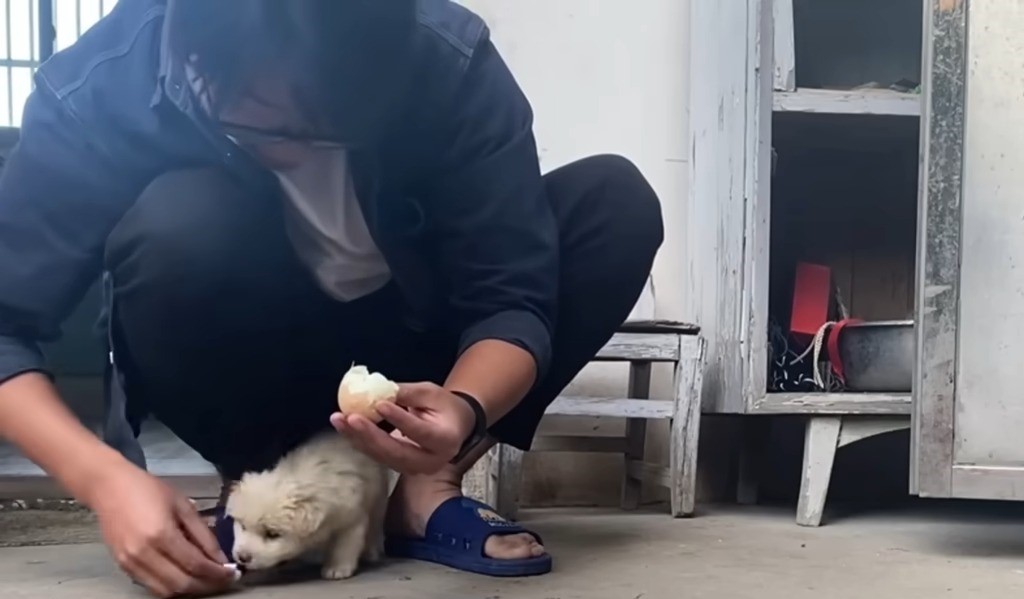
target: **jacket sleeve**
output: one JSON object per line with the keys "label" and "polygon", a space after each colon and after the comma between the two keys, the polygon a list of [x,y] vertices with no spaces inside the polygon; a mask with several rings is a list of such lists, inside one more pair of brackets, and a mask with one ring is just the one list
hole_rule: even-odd
{"label": "jacket sleeve", "polygon": [[46,370],[40,343],[57,339],[60,325],[100,274],[105,240],[125,209],[129,191],[126,177],[120,177],[102,148],[46,85],[45,80],[38,77],[36,90],[30,95],[25,108],[20,139],[5,164],[0,179],[0,383],[25,372]]}
{"label": "jacket sleeve", "polygon": [[528,351],[536,361],[539,377],[547,370],[551,357],[558,288],[559,243],[555,218],[545,194],[532,127],[532,111],[527,100],[491,42],[485,39],[476,49],[462,81],[445,137],[447,152],[434,191],[433,214],[427,218],[437,234],[442,268],[448,281],[450,309],[461,331],[460,353],[478,341],[491,338],[510,342]]}

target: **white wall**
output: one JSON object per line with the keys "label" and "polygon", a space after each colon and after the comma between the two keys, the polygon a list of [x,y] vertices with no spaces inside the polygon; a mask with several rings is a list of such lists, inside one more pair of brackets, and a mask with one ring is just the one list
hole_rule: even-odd
{"label": "white wall", "polygon": [[[683,204],[687,197],[688,57],[688,0],[462,0],[488,22],[494,40],[534,106],[541,167],[546,171],[578,158],[597,153],[619,153],[633,160],[647,177],[661,198],[667,238],[655,263],[654,282],[658,318],[684,319],[682,296],[685,266]],[[599,494],[606,501],[617,501],[622,459],[614,456],[570,456],[552,454],[528,457],[526,498],[541,502],[586,503]],[[626,379],[624,368],[616,366],[591,367],[573,384],[573,392],[598,394],[623,393]],[[549,422],[545,430],[621,433],[621,424],[595,421]],[[664,379],[655,385],[655,393],[667,393]],[[652,435],[652,445],[661,445],[657,429]]]}
{"label": "white wall", "polygon": [[546,171],[587,154],[610,152],[626,155],[637,163],[662,198],[668,236],[655,268],[659,317],[681,318],[681,287],[673,284],[682,273],[681,204],[687,194],[686,149],[688,45],[688,1],[682,0],[463,0],[463,4],[478,12],[489,24],[494,40],[534,106],[542,166]]}

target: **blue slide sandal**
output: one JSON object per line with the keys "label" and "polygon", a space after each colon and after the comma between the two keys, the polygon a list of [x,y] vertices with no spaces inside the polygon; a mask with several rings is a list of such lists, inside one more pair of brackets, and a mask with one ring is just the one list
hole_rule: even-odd
{"label": "blue slide sandal", "polygon": [[216,538],[223,552],[231,559],[234,542],[234,536],[233,523],[232,519],[225,514],[223,507],[218,506],[199,511],[200,516],[207,520],[209,528]]}
{"label": "blue slide sandal", "polygon": [[388,556],[432,562],[463,571],[498,577],[521,577],[539,575],[550,572],[552,568],[552,557],[546,554],[538,557],[510,560],[496,559],[485,556],[483,552],[486,540],[493,535],[507,535],[527,532],[542,542],[538,535],[502,518],[487,505],[469,498],[457,497],[443,502],[431,516],[427,524],[425,537],[421,539],[394,537],[386,537],[385,551]]}

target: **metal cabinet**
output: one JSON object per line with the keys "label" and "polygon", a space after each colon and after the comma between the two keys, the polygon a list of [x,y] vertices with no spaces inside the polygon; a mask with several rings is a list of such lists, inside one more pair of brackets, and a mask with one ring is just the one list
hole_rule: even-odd
{"label": "metal cabinet", "polygon": [[913,488],[920,496],[1024,500],[1024,186],[1024,36],[1024,1],[974,2],[967,0],[934,0],[928,18],[926,52],[927,92],[923,136],[923,191],[920,201],[917,298],[917,364],[913,421]]}

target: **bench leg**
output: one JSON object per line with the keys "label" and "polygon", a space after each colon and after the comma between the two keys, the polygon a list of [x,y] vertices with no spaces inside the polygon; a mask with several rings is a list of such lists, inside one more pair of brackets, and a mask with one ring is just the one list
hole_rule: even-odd
{"label": "bench leg", "polygon": [[[625,437],[624,470],[620,505],[623,510],[635,510],[641,504],[643,481],[631,473],[629,465],[635,461],[643,461],[645,457],[645,447],[647,428],[647,420],[634,418],[626,420]],[[627,397],[647,400],[650,396],[651,368],[651,363],[647,362],[630,362],[628,390]]]}
{"label": "bench leg", "polygon": [[767,417],[748,416],[742,420],[742,435],[737,467],[737,477],[736,500],[739,505],[756,505],[758,501],[760,474],[763,469],[763,457],[771,434],[771,419]]}
{"label": "bench leg", "polygon": [[520,497],[523,452],[513,447],[500,444],[496,444],[467,472],[463,479],[462,490],[464,495],[481,501],[495,508],[496,512],[508,519],[514,519],[518,512]]}
{"label": "bench leg", "polygon": [[513,520],[517,517],[519,508],[522,477],[522,464],[524,452],[514,447],[497,443],[491,451],[492,474],[489,486],[491,490],[487,503],[495,508],[496,513],[507,519]]}
{"label": "bench leg", "polygon": [[702,338],[683,339],[694,344],[692,351],[682,351],[674,372],[674,416],[671,422],[670,435],[670,508],[673,517],[688,517],[694,515],[696,496],[696,479],[701,407],[701,394],[703,366],[704,343]]}
{"label": "bench leg", "polygon": [[839,443],[843,420],[842,416],[816,416],[809,419],[806,427],[801,485],[796,518],[797,524],[801,526],[814,527],[820,526],[826,501],[835,456]]}

